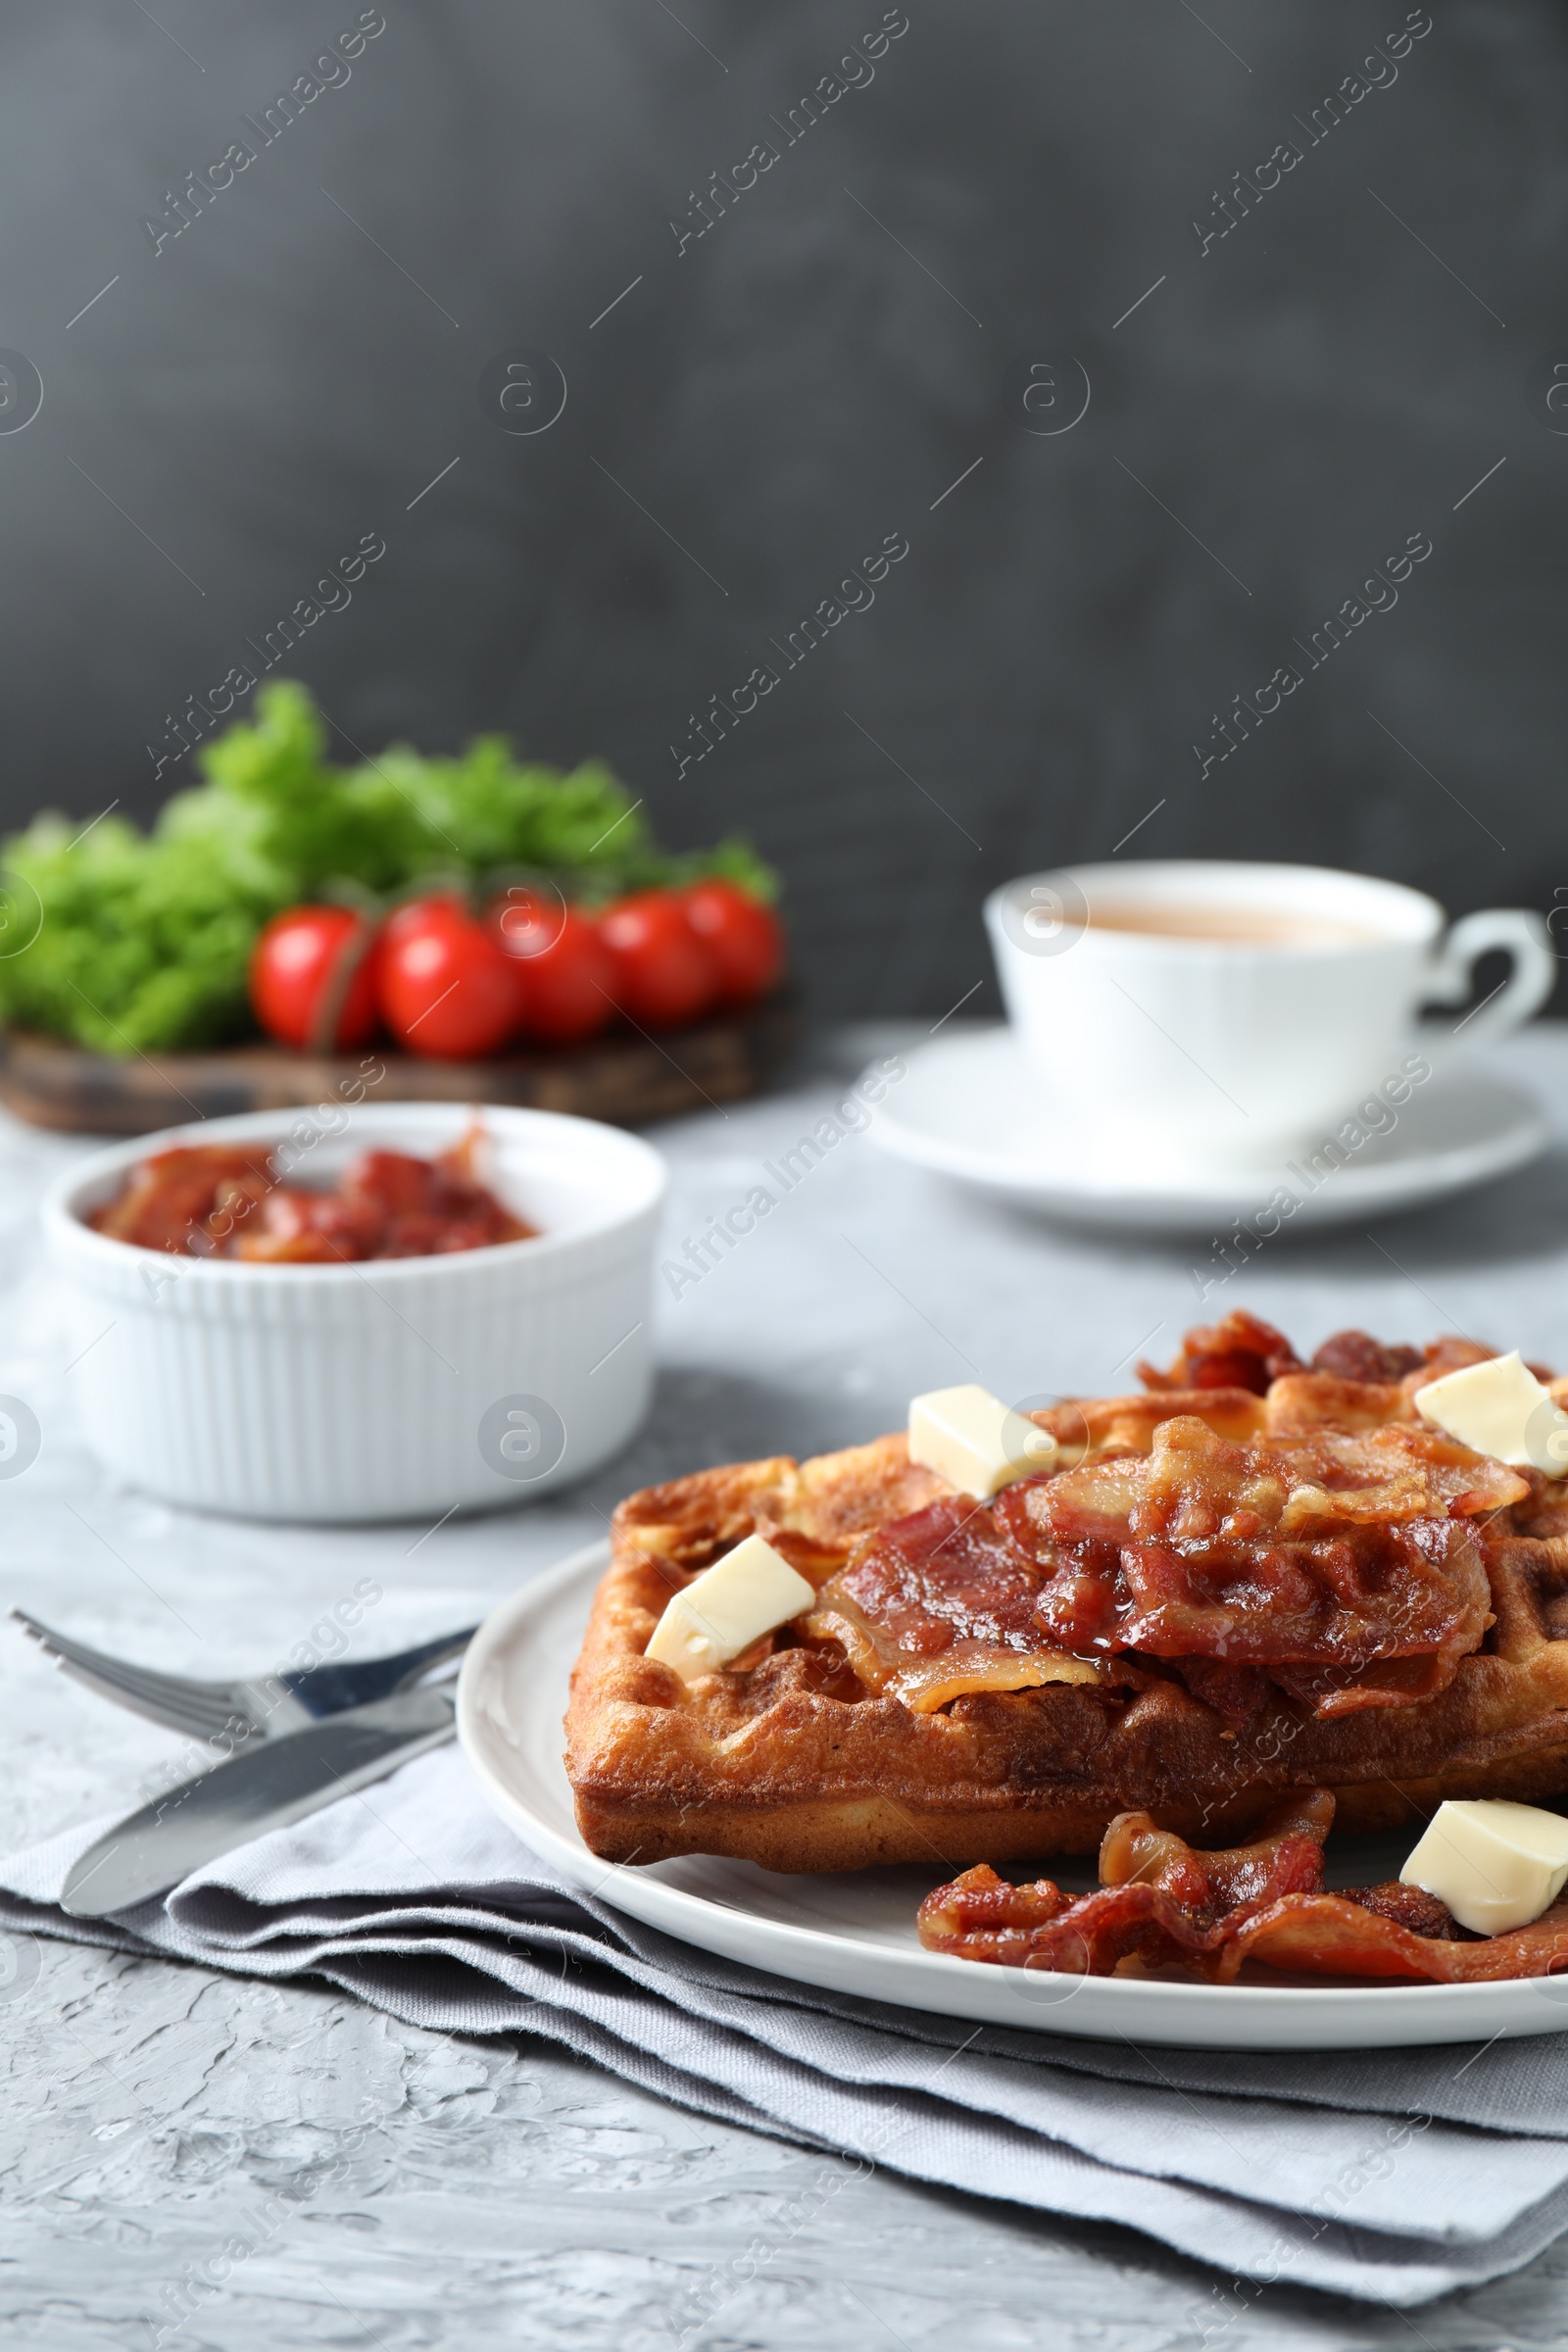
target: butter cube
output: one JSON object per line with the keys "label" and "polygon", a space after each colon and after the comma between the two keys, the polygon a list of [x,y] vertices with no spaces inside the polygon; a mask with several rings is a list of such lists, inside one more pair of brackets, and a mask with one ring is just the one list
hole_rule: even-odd
{"label": "butter cube", "polygon": [[1413,1401],[1421,1416],[1470,1447],[1514,1467],[1532,1465],[1550,1477],[1568,1476],[1568,1419],[1515,1351],[1446,1374],[1416,1392]]}
{"label": "butter cube", "polygon": [[1492,1936],[1530,1924],[1554,1902],[1568,1882],[1568,1819],[1543,1809],[1501,1800],[1444,1801],[1401,1870],[1400,1879],[1439,1897],[1462,1926]]}
{"label": "butter cube", "polygon": [[1051,1471],[1056,1464],[1058,1446],[1050,1434],[975,1383],[914,1396],[909,1407],[908,1446],[910,1460],[939,1474],[954,1487],[982,1500],[990,1498],[1003,1487],[1023,1476]]}
{"label": "butter cube", "polygon": [[720,1668],[762,1637],[816,1605],[815,1588],[793,1568],[764,1539],[753,1534],[670,1598],[644,1654],[670,1666],[688,1681]]}

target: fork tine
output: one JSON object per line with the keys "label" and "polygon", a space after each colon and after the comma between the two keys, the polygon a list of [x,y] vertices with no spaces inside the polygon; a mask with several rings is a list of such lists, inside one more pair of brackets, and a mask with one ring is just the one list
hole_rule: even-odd
{"label": "fork tine", "polygon": [[122,1682],[110,1680],[64,1657],[54,1656],[53,1661],[65,1676],[122,1708],[166,1728],[201,1740],[211,1740],[236,1718],[183,1707],[176,1701],[146,1694]]}
{"label": "fork tine", "polygon": [[101,1667],[81,1661],[68,1653],[56,1653],[63,1672],[140,1702],[144,1710],[161,1711],[170,1721],[206,1731],[217,1731],[232,1720],[242,1717],[249,1721],[249,1710],[225,1704],[221,1699],[133,1668]]}
{"label": "fork tine", "polygon": [[130,1675],[148,1688],[233,1709],[243,1706],[243,1696],[232,1685],[169,1673],[104,1653],[74,1637],[65,1636],[18,1607],[10,1613],[43,1647],[112,1679]]}
{"label": "fork tine", "polygon": [[14,1607],[11,1614],[34,1640],[47,1648],[101,1671],[114,1672],[122,1670],[127,1662],[99,1651],[77,1638],[63,1634],[20,1608]]}
{"label": "fork tine", "polygon": [[[300,1714],[317,1718],[405,1690],[432,1667],[460,1655],[476,1629],[471,1627],[388,1656],[357,1661],[342,1658],[300,1670],[278,1668],[248,1683],[221,1683],[169,1674],[111,1656],[57,1631],[19,1607],[12,1607],[11,1615],[63,1670],[83,1685],[148,1718],[202,1738],[240,1724],[259,1737],[295,1727]],[[271,1717],[285,1699],[277,1723]]]}
{"label": "fork tine", "polygon": [[221,1730],[231,1718],[252,1719],[240,1694],[225,1687],[163,1673],[112,1657],[52,1629],[17,1608],[11,1614],[69,1674],[135,1706],[137,1711],[200,1733]]}

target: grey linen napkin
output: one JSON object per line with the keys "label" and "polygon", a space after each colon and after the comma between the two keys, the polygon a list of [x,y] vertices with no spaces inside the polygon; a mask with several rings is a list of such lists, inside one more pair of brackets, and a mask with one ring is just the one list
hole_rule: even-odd
{"label": "grey linen napkin", "polygon": [[1410,2305],[1521,2267],[1568,2227],[1568,2037],[1372,2053],[1211,2053],[1118,2045],[985,2027],[800,1985],[700,1953],[572,1889],[491,1813],[455,1747],[411,1762],[388,1781],[230,1854],[157,1900],[99,1924],[69,1919],[56,1902],[67,1869],[109,1821],[79,1827],[0,1863],[0,1921],[9,1927],[266,1977],[314,1974],[412,2024],[451,2033],[541,2033],[657,2094],[701,2112],[926,2180],[1060,2214],[1128,2224],[1242,2278],[1298,2282],[1376,2302]]}

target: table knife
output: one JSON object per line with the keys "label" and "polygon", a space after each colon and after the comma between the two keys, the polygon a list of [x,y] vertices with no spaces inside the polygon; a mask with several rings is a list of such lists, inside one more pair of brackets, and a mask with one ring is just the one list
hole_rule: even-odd
{"label": "table knife", "polygon": [[455,1726],[455,1690],[450,1685],[420,1688],[331,1715],[316,1725],[271,1740],[179,1785],[107,1833],[73,1864],[60,1900],[68,1915],[103,1918],[166,1891],[203,1864],[373,1782],[415,1756],[452,1737]]}

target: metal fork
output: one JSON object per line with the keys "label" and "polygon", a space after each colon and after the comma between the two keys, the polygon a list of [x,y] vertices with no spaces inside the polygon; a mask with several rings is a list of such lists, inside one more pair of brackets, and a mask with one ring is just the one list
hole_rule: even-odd
{"label": "metal fork", "polygon": [[52,1629],[17,1607],[10,1614],[68,1676],[117,1703],[166,1727],[205,1740],[226,1735],[236,1742],[287,1734],[341,1710],[387,1697],[412,1686],[429,1669],[461,1655],[478,1628],[468,1628],[392,1655],[359,1661],[343,1661],[228,1682],[205,1681],[166,1673],[110,1656]]}

